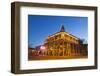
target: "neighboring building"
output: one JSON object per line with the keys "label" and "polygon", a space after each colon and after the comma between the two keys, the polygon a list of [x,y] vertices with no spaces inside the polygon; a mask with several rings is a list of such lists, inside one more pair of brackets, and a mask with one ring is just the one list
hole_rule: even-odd
{"label": "neighboring building", "polygon": [[35,54],[36,50],[33,48],[29,47],[28,50],[28,58],[31,59],[32,59]]}
{"label": "neighboring building", "polygon": [[83,44],[83,41],[81,40],[77,37],[73,35],[68,33],[69,32],[65,32],[65,29],[63,25],[62,26],[59,32],[58,32],[47,37],[43,45],[38,46],[34,49],[36,49],[36,53],[37,55],[48,56],[87,56],[87,47],[88,45],[87,44]]}

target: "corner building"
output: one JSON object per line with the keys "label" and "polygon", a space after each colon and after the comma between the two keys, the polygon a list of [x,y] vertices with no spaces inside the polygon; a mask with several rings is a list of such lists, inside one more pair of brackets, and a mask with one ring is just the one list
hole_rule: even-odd
{"label": "corner building", "polygon": [[81,40],[75,36],[71,34],[70,34],[67,32],[65,32],[65,29],[63,25],[62,26],[59,32],[58,32],[47,37],[43,46],[47,47],[46,48],[45,52],[43,54],[47,55],[48,56],[87,56],[87,44],[83,44],[82,40]]}

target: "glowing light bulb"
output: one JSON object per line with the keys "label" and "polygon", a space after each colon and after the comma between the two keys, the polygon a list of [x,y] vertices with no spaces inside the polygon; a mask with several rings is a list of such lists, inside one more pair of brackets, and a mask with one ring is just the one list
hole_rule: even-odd
{"label": "glowing light bulb", "polygon": [[41,50],[45,50],[46,49],[45,46],[41,46],[40,48]]}

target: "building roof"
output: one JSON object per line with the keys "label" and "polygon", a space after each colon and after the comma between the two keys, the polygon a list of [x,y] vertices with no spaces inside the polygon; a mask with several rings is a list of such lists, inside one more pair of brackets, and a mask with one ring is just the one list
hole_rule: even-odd
{"label": "building roof", "polygon": [[62,25],[60,31],[48,36],[49,37],[59,33],[64,32],[69,35],[77,39],[81,39],[65,31],[64,25]]}

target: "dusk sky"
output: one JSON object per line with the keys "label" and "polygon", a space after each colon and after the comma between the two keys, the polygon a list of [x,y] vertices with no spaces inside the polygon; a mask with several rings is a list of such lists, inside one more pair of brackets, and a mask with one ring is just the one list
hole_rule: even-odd
{"label": "dusk sky", "polygon": [[52,16],[48,15],[50,16],[44,15],[28,15],[28,43],[31,47],[35,47],[35,46],[43,44],[45,39],[46,39],[46,37],[60,31],[61,25],[63,24],[65,28],[65,31],[81,39],[86,39],[84,40],[88,41],[88,18],[86,17],[82,17],[66,16]]}

